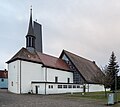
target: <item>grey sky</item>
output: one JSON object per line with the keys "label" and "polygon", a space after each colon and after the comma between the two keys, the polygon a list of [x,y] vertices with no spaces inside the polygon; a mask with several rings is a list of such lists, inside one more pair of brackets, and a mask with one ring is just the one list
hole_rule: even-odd
{"label": "grey sky", "polygon": [[5,62],[11,58],[21,47],[25,47],[25,37],[27,33],[28,27],[29,15],[30,9],[30,5],[34,6],[33,7],[33,20],[37,19],[39,23],[41,23],[43,27],[43,38],[44,52],[51,55],[56,56],[58,57],[63,49],[65,49],[69,51],[91,60],[95,60],[98,65],[99,66],[103,66],[108,63],[111,52],[114,51],[116,56],[117,56],[117,60],[120,64],[120,47],[119,49],[120,43],[120,0],[0,0],[0,38],[1,36],[0,43],[0,50],[1,48],[0,57],[0,69],[5,69]]}

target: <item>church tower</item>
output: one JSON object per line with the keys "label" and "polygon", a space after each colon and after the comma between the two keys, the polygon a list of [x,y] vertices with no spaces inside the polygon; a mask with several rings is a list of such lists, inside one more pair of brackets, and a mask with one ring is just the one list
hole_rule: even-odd
{"label": "church tower", "polygon": [[35,21],[34,22],[34,34],[36,38],[35,41],[35,47],[36,51],[43,53],[42,42],[42,25],[38,23]]}
{"label": "church tower", "polygon": [[35,21],[33,23],[32,16],[32,7],[30,10],[30,18],[28,32],[26,36],[26,47],[29,51],[33,52],[35,50],[39,52],[43,53],[42,44],[42,25],[38,23]]}
{"label": "church tower", "polygon": [[31,50],[31,52],[35,50],[35,40],[36,38],[34,34],[34,31],[32,17],[32,7],[30,10],[30,18],[29,25],[28,32],[26,36],[26,47],[30,52]]}

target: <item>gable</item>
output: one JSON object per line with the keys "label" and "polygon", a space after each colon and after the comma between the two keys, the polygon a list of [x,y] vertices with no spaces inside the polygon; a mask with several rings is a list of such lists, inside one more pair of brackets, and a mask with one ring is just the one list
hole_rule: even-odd
{"label": "gable", "polygon": [[86,82],[89,83],[97,83],[94,81],[94,77],[98,76],[99,74],[103,74],[99,67],[95,64],[95,62],[88,60],[72,53],[64,50],[63,51],[60,57],[61,58],[63,58],[63,56],[66,56],[72,63],[79,72],[81,76],[82,74],[83,80],[84,78]]}

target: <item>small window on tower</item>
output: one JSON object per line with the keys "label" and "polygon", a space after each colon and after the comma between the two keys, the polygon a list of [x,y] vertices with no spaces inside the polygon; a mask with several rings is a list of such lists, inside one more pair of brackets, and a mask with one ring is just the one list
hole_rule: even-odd
{"label": "small window on tower", "polygon": [[26,47],[27,46],[28,48],[28,42],[29,42],[27,37]]}
{"label": "small window on tower", "polygon": [[33,47],[35,47],[35,44],[33,36],[31,39],[32,41],[31,42]]}
{"label": "small window on tower", "polygon": [[29,47],[31,47],[31,37],[29,37]]}

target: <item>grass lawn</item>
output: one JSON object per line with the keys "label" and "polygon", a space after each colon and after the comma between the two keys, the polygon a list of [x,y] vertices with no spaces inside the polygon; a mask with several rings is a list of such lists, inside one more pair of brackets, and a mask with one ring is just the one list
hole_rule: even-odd
{"label": "grass lawn", "polygon": [[80,98],[93,99],[97,99],[106,100],[107,102],[107,97],[105,97],[104,92],[86,92],[86,94],[85,92],[83,96],[82,93],[77,93],[69,94],[66,96],[70,97],[75,98]]}
{"label": "grass lawn", "polygon": [[[104,102],[107,102],[108,98],[106,96],[105,98],[105,93],[103,92],[86,92],[83,96],[82,93],[79,93],[67,94],[67,97],[76,98],[84,98],[89,99],[100,100]],[[120,101],[120,92],[117,92],[117,101]],[[109,92],[111,91],[107,92],[107,94],[112,92]]]}

